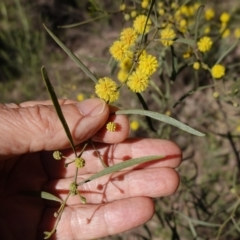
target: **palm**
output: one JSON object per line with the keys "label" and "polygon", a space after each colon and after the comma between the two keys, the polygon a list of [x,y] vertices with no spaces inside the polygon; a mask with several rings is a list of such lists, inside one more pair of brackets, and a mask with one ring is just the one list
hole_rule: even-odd
{"label": "palm", "polygon": [[[100,178],[85,184],[80,187],[81,194],[87,199],[87,204],[82,205],[78,196],[70,197],[66,208],[57,229],[55,239],[90,239],[99,237],[124,231],[143,223],[150,218],[154,210],[152,202],[148,197],[153,197],[167,195],[176,190],[178,179],[176,172],[172,168],[176,167],[180,162],[180,153],[178,148],[173,144],[169,142],[158,140],[127,140],[122,143],[113,145],[101,144],[95,144],[100,154],[107,163],[111,165],[127,159],[151,155],[163,155],[168,156],[163,160],[153,163],[143,165],[137,169],[129,171],[124,171]],[[52,229],[55,219],[53,216],[60,204],[43,200],[37,197],[29,196],[29,191],[46,191],[54,194],[64,199],[68,193],[69,185],[73,180],[75,172],[75,167],[72,163],[68,168],[64,168],[64,161],[57,161],[53,160],[51,152],[38,152],[24,155],[0,162],[1,189],[2,193],[1,202],[1,215],[6,216],[0,226],[3,239],[23,239],[36,239],[38,234],[39,239],[43,239],[43,231],[48,231]],[[86,160],[86,166],[79,170],[78,182],[103,168],[96,153],[92,149],[88,149],[83,156]]]}

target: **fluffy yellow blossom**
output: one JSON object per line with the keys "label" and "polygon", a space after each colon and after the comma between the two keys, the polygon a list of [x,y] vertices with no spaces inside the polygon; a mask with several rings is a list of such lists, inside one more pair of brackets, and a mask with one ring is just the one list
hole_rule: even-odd
{"label": "fluffy yellow blossom", "polygon": [[220,64],[218,64],[214,65],[211,69],[211,74],[213,78],[218,79],[224,76],[225,74],[225,68],[224,66]]}
{"label": "fluffy yellow blossom", "polygon": [[121,10],[119,11],[124,11],[126,8],[126,4],[121,4],[119,8]]}
{"label": "fluffy yellow blossom", "polygon": [[138,56],[138,54],[140,54],[139,59],[140,62],[141,60],[141,59],[145,57],[147,54],[146,50],[142,50],[144,51],[140,50],[136,52],[136,56]]}
{"label": "fluffy yellow blossom", "polygon": [[119,61],[123,60],[127,53],[128,49],[126,45],[121,41],[115,41],[112,46],[111,46],[109,50],[111,54],[115,60]]}
{"label": "fluffy yellow blossom", "polygon": [[175,2],[173,2],[172,1],[171,6],[172,9],[176,9],[178,6],[179,5]]}
{"label": "fluffy yellow blossom", "polygon": [[230,34],[230,30],[231,29],[227,28],[226,29],[222,31],[221,37],[223,38],[227,38]]}
{"label": "fluffy yellow blossom", "polygon": [[120,39],[123,43],[124,44],[128,47],[129,47],[134,44],[137,38],[137,32],[132,28],[131,27],[123,29],[121,33],[120,34]]}
{"label": "fluffy yellow blossom", "polygon": [[200,3],[194,3],[193,7],[195,10],[196,12],[198,10],[201,5]]}
{"label": "fluffy yellow blossom", "polygon": [[200,64],[199,62],[195,62],[193,63],[193,67],[195,70],[199,70],[201,65]]}
{"label": "fluffy yellow blossom", "polygon": [[124,13],[124,17],[125,21],[131,20],[130,19],[130,14],[126,13],[125,15]]}
{"label": "fluffy yellow blossom", "polygon": [[194,6],[189,6],[188,8],[189,16],[194,16],[194,15],[196,12],[196,10]]}
{"label": "fluffy yellow blossom", "polygon": [[187,17],[191,16],[190,15],[189,10],[189,8],[185,5],[183,6],[179,9],[181,14]]}
{"label": "fluffy yellow blossom", "polygon": [[104,77],[99,79],[98,82],[95,86],[95,92],[99,98],[103,99],[105,101],[110,103],[115,101],[117,100],[119,96],[119,92],[116,84],[112,79],[108,77]]}
{"label": "fluffy yellow blossom", "polygon": [[83,101],[85,97],[84,98],[84,94],[81,94],[81,93],[77,95],[77,100],[79,101]]}
{"label": "fluffy yellow blossom", "polygon": [[183,54],[183,58],[186,59],[191,57],[191,53],[189,52],[187,52]]}
{"label": "fluffy yellow blossom", "polygon": [[187,20],[185,19],[181,19],[179,22],[179,31],[185,33],[187,30]]}
{"label": "fluffy yellow blossom", "polygon": [[205,35],[206,34],[210,33],[211,29],[210,26],[206,26],[204,30]]}
{"label": "fluffy yellow blossom", "polygon": [[117,75],[117,77],[120,82],[125,82],[126,81],[128,76],[128,72],[126,70],[120,69]]}
{"label": "fluffy yellow blossom", "polygon": [[130,128],[134,131],[138,130],[139,126],[139,122],[135,120],[134,120],[130,122]]}
{"label": "fluffy yellow blossom", "polygon": [[106,126],[106,129],[111,132],[115,132],[117,127],[117,124],[113,122],[108,122]]}
{"label": "fluffy yellow blossom", "polygon": [[130,16],[133,18],[135,18],[137,14],[137,11],[133,10],[132,12],[131,10]]}
{"label": "fluffy yellow blossom", "polygon": [[220,20],[222,23],[226,23],[229,22],[230,18],[230,14],[226,12],[223,12],[220,16]]}
{"label": "fluffy yellow blossom", "polygon": [[204,52],[206,52],[210,50],[212,46],[213,42],[211,38],[206,36],[201,38],[200,39],[197,43],[199,51]]}
{"label": "fluffy yellow blossom", "polygon": [[153,74],[156,70],[158,66],[158,62],[155,56],[149,54],[145,54],[147,55],[141,57],[140,59],[138,68],[142,70],[141,71],[146,75],[149,76]]}
{"label": "fluffy yellow blossom", "polygon": [[188,51],[183,54],[183,58],[185,59],[190,58],[193,52],[192,53],[192,49],[188,49]]}
{"label": "fluffy yellow blossom", "polygon": [[219,92],[215,91],[214,93],[213,91],[213,96],[214,98],[218,98],[219,96]]}
{"label": "fluffy yellow blossom", "polygon": [[176,34],[174,30],[170,28],[166,28],[164,29],[160,32],[160,36],[161,40],[160,38],[161,43],[165,46],[171,46],[174,42],[173,40],[176,36]]}
{"label": "fluffy yellow blossom", "polygon": [[[143,15],[139,15],[138,18],[137,16],[133,23],[133,28],[138,32],[136,33],[143,34],[144,32],[144,27],[145,29],[145,33],[148,33],[150,29],[151,25],[151,21],[149,18],[148,21],[147,20],[147,16]],[[146,29],[145,27],[146,24]],[[145,23],[147,22],[147,24]]]}
{"label": "fluffy yellow blossom", "polygon": [[181,19],[179,23],[180,27],[186,27],[187,25],[187,20],[185,19]]}
{"label": "fluffy yellow blossom", "polygon": [[148,7],[149,3],[149,0],[143,0],[141,4],[142,8],[144,8],[144,9]]}
{"label": "fluffy yellow blossom", "polygon": [[162,16],[166,13],[165,12],[164,8],[159,8],[158,11],[159,15]]}
{"label": "fluffy yellow blossom", "polygon": [[124,70],[127,71],[129,71],[131,69],[132,63],[132,58],[128,57],[126,57],[121,61],[119,63],[119,67]]}
{"label": "fluffy yellow blossom", "polygon": [[236,38],[240,38],[240,28],[236,28],[234,31],[234,35]]}
{"label": "fluffy yellow blossom", "polygon": [[205,19],[209,21],[209,20],[213,19],[215,15],[215,10],[214,12],[213,8],[208,8],[207,10],[206,8],[205,15]]}
{"label": "fluffy yellow blossom", "polygon": [[127,86],[129,87],[131,91],[136,92],[143,92],[148,87],[149,83],[149,78],[139,70],[136,70],[130,75],[127,82]]}

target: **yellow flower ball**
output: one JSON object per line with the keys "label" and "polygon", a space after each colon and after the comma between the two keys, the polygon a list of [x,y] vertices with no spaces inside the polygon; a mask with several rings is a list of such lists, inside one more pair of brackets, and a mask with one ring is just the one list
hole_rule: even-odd
{"label": "yellow flower ball", "polygon": [[121,10],[119,11],[124,11],[126,8],[126,4],[121,4],[119,8]]}
{"label": "yellow flower ball", "polygon": [[162,16],[166,13],[165,12],[164,8],[159,8],[158,11],[159,15]]}
{"label": "yellow flower ball", "polygon": [[99,79],[97,84],[95,86],[95,92],[99,98],[100,98],[109,103],[114,102],[119,98],[119,92],[117,86],[117,85],[111,78],[105,77]]}
{"label": "yellow flower ball", "polygon": [[139,126],[139,122],[135,120],[133,120],[132,122],[131,120],[130,127],[133,131],[134,131],[138,130]]}
{"label": "yellow flower ball", "polygon": [[130,14],[126,13],[125,15],[124,13],[124,17],[125,21],[131,20],[130,19]]}
{"label": "yellow flower ball", "polygon": [[171,5],[171,9],[176,9],[178,6],[179,5],[175,2],[172,2]]}
{"label": "yellow flower ball", "polygon": [[113,122],[108,122],[106,126],[106,129],[111,132],[115,132],[117,127],[117,124]]}
{"label": "yellow flower ball", "polygon": [[223,38],[227,38],[230,34],[230,30],[231,29],[227,28],[223,31],[222,32],[221,38],[222,37]]}
{"label": "yellow flower ball", "polygon": [[223,12],[220,16],[220,20],[222,23],[226,23],[229,22],[230,18],[230,14],[226,12]]}
{"label": "yellow flower ball", "polygon": [[205,15],[205,19],[209,21],[209,20],[213,19],[215,15],[215,10],[214,12],[213,8],[208,8],[207,10],[206,8]]}
{"label": "yellow flower ball", "polygon": [[131,53],[132,56],[131,57],[129,53],[129,56],[124,58],[123,60],[119,62],[119,66],[122,70],[129,71],[131,69],[133,62],[132,60],[133,54],[131,51],[132,55]]}
{"label": "yellow flower ball", "polygon": [[115,41],[112,45],[109,50],[111,54],[116,61],[119,61],[123,60],[126,55],[126,54],[128,50],[127,46],[121,41]]}
{"label": "yellow flower ball", "polygon": [[222,78],[225,74],[225,68],[224,66],[220,64],[218,64],[214,65],[211,69],[211,74],[213,78],[218,79]]}
{"label": "yellow flower ball", "polygon": [[235,38],[240,38],[240,28],[236,28],[234,31],[234,34]]}
{"label": "yellow flower ball", "polygon": [[166,28],[160,32],[160,36],[161,40],[160,38],[161,43],[165,46],[171,46],[174,42],[173,40],[176,36],[176,34],[174,30],[170,28]]}
{"label": "yellow flower ball", "polygon": [[144,9],[148,7],[149,3],[149,1],[147,0],[143,0],[141,4],[142,8]]}
{"label": "yellow flower ball", "polygon": [[204,32],[206,34],[210,33],[211,29],[210,26],[206,26],[208,27],[205,27]]}
{"label": "yellow flower ball", "polygon": [[218,98],[220,94],[218,93],[220,92],[215,91],[214,93],[213,91],[213,96],[214,98]]}
{"label": "yellow flower ball", "polygon": [[146,75],[149,76],[151,75],[157,70],[158,64],[157,58],[155,56],[149,54],[142,56],[140,59],[138,68],[142,70],[141,71]]}
{"label": "yellow flower ball", "polygon": [[189,50],[183,54],[183,58],[185,59],[190,58],[192,54],[192,50]]}
{"label": "yellow flower ball", "polygon": [[81,93],[77,95],[77,100],[79,101],[83,101],[85,97],[84,98],[84,94],[81,94]]}
{"label": "yellow flower ball", "polygon": [[130,16],[133,18],[135,18],[137,14],[137,11],[133,10],[132,12],[131,10]]}
{"label": "yellow flower ball", "polygon": [[[145,29],[145,33],[148,33],[150,29],[151,25],[151,21],[149,18],[148,21],[147,20],[147,16],[143,15],[139,15],[138,18],[137,16],[133,23],[133,28],[138,32],[136,33],[143,34],[144,32],[144,27]],[[145,27],[146,24],[146,29]],[[145,23],[147,22],[147,24]]]}
{"label": "yellow flower ball", "polygon": [[195,70],[199,70],[201,66],[199,62],[195,62],[193,63],[193,67]]}
{"label": "yellow flower ball", "polygon": [[126,82],[128,76],[128,72],[122,69],[121,68],[117,75],[117,77],[119,81],[124,83],[125,82]]}
{"label": "yellow flower ball", "polygon": [[145,91],[149,84],[149,78],[139,70],[135,70],[129,77],[127,83],[127,85],[131,91],[136,92],[141,92]]}
{"label": "yellow flower ball", "polygon": [[211,38],[206,36],[201,38],[200,39],[197,43],[199,51],[204,52],[206,52],[210,50],[212,46],[213,42]]}
{"label": "yellow flower ball", "polygon": [[126,47],[129,47],[134,44],[137,38],[137,33],[133,28],[129,27],[130,28],[126,28],[121,31],[120,35],[120,39],[123,43],[124,45],[125,43]]}

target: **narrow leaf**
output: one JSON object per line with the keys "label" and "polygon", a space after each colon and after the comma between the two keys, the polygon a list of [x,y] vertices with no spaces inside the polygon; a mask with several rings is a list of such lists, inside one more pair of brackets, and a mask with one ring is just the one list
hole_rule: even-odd
{"label": "narrow leaf", "polygon": [[132,109],[128,110],[119,110],[114,113],[118,115],[121,114],[137,114],[145,116],[148,116],[159,121],[161,121],[169,124],[179,128],[180,129],[187,132],[197,136],[204,136],[206,135],[180,122],[175,119],[160,113],[145,110],[137,109]]}
{"label": "narrow leaf", "polygon": [[215,64],[215,65],[220,63],[234,48],[238,45],[239,41],[239,39],[237,40],[236,41],[232,46],[231,44],[231,47],[224,52],[219,58]]}
{"label": "narrow leaf", "polygon": [[195,41],[191,39],[182,38],[178,38],[174,41],[176,42],[186,44],[192,46],[196,45],[195,44]]}
{"label": "narrow leaf", "polygon": [[75,154],[75,156],[77,156],[73,141],[72,136],[70,132],[69,128],[63,114],[60,106],[58,102],[58,100],[53,87],[51,84],[44,66],[41,69],[42,77],[44,81],[46,87],[50,97],[52,101],[58,116],[60,120],[68,138],[72,148]]}
{"label": "narrow leaf", "polygon": [[48,200],[56,201],[62,203],[62,200],[59,198],[50,193],[43,191],[41,191],[41,198]]}
{"label": "narrow leaf", "polygon": [[61,42],[60,39],[59,39],[43,24],[44,27],[49,34],[56,42],[68,55],[85,73],[88,77],[92,79],[95,83],[97,83],[97,79],[93,74],[81,61],[76,55]]}
{"label": "narrow leaf", "polygon": [[58,26],[58,28],[71,28],[76,27],[92,22],[100,19],[105,17],[109,15],[110,14],[105,14],[101,15],[97,17],[90,19],[77,23],[70,24],[68,25]]}
{"label": "narrow leaf", "polygon": [[198,34],[199,24],[201,16],[205,6],[204,5],[200,5],[200,6],[197,11],[195,23],[196,23],[195,26],[195,33],[194,37],[195,43],[197,42]]}
{"label": "narrow leaf", "polygon": [[172,46],[169,48],[171,49],[172,61],[172,65],[171,78],[170,76],[171,80],[175,81],[176,77],[177,77],[178,69],[178,59],[174,50],[174,47]]}
{"label": "narrow leaf", "polygon": [[222,225],[213,223],[201,221],[196,219],[191,218],[180,212],[180,211],[175,210],[173,211],[177,213],[188,221],[190,221],[195,224],[198,225],[209,227],[219,227]]}
{"label": "narrow leaf", "polygon": [[165,157],[166,156],[149,156],[145,157],[142,157],[129,160],[122,162],[106,168],[103,170],[95,174],[90,177],[79,183],[77,184],[80,185],[106,175],[119,171],[125,168],[126,168],[139,164],[145,163],[150,161],[159,160]]}

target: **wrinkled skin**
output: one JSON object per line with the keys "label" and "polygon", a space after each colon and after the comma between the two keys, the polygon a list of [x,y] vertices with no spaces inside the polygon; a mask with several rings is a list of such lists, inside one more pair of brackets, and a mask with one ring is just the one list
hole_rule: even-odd
{"label": "wrinkled skin", "polygon": [[[151,198],[172,194],[177,189],[179,182],[178,173],[174,170],[181,162],[181,151],[175,144],[169,141],[156,139],[127,139],[129,131],[129,123],[126,117],[121,115],[114,116],[109,113],[114,109],[98,99],[91,99],[79,103],[69,100],[59,100],[64,114],[75,143],[82,143],[91,138],[95,147],[105,163],[111,165],[133,158],[151,155],[157,155],[166,156],[162,159],[155,161],[102,177],[79,186],[80,193],[87,199],[87,204],[82,204],[78,195],[70,197],[58,226],[56,234],[50,239],[92,239],[119,233],[130,229],[142,224],[151,218],[154,212],[154,205]],[[50,101],[42,102],[26,102],[19,105],[11,104],[0,105],[0,189],[1,193],[0,204],[0,233],[1,239],[44,239],[43,231],[51,231],[56,220],[53,216],[60,204],[56,202],[44,200],[38,197],[29,195],[30,191],[47,191],[63,199],[67,196],[69,187],[75,175],[75,166],[71,163],[66,169],[63,164],[71,160],[55,161],[52,156],[53,150],[62,150],[63,154],[70,158],[74,159],[68,140],[60,122]],[[86,160],[86,166],[78,171],[77,183],[103,169],[102,165],[95,151],[90,143],[82,157]],[[117,123],[117,132],[108,132],[104,126],[109,120]]]}

